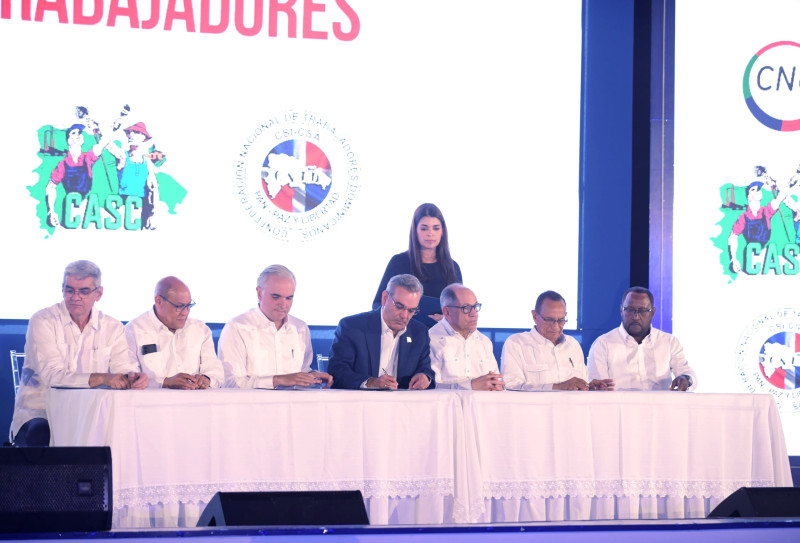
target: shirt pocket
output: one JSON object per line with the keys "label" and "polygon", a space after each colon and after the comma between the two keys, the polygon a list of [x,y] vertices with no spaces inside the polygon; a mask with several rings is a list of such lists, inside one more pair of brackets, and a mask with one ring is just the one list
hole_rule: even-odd
{"label": "shirt pocket", "polygon": [[167,376],[163,375],[166,369],[165,366],[165,352],[153,352],[143,355],[141,365],[143,370],[152,378],[161,374],[163,378]]}
{"label": "shirt pocket", "polygon": [[525,365],[525,378],[526,384],[532,384],[539,385],[549,383],[554,383],[557,373],[555,368],[551,368],[548,364],[541,364],[535,363]]}
{"label": "shirt pocket", "polygon": [[109,365],[111,357],[112,347],[100,347],[92,351],[92,356],[90,373],[107,373],[109,370]]}
{"label": "shirt pocket", "polygon": [[[447,363],[443,365],[442,372],[444,378],[462,377],[466,375],[467,369],[465,362],[466,362],[460,355],[451,355],[448,359],[446,357]],[[473,378],[476,376],[470,376]]]}

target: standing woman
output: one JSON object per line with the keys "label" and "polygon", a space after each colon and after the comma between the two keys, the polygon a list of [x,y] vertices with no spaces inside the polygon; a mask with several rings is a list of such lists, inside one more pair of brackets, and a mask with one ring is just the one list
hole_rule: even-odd
{"label": "standing woman", "polygon": [[[431,203],[424,203],[415,210],[409,236],[409,247],[407,251],[393,256],[387,266],[373,302],[374,309],[381,305],[381,295],[386,288],[390,278],[399,274],[411,274],[417,277],[423,285],[423,293],[425,297],[431,297],[438,300],[442,290],[449,284],[463,282],[460,268],[450,255],[446,223],[441,212],[437,206]],[[441,313],[436,313],[423,320],[429,327],[442,318]]]}

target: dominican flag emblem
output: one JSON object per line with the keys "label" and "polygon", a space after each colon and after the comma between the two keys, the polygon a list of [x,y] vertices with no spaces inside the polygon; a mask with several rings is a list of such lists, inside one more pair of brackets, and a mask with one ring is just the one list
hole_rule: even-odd
{"label": "dominican flag emblem", "polygon": [[788,390],[800,388],[798,380],[800,376],[800,334],[792,332],[780,332],[769,338],[762,347],[760,354],[760,369],[769,383],[778,388]]}
{"label": "dominican flag emblem", "polygon": [[301,213],[311,211],[323,202],[329,193],[332,182],[332,175],[330,163],[324,152],[312,142],[297,139],[284,141],[272,149],[265,159],[262,168],[262,186],[270,202],[283,211]]}

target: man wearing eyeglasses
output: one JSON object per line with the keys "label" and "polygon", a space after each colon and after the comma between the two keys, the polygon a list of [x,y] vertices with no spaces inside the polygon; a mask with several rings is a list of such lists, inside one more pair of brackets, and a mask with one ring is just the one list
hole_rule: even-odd
{"label": "man wearing eyeglasses", "polygon": [[258,306],[228,322],[222,330],[219,341],[219,357],[222,361],[225,374],[225,386],[237,388],[254,388],[271,389],[287,387],[314,388],[330,387],[333,379],[328,373],[311,371],[313,354],[309,328],[303,321],[289,314],[293,301],[296,285],[295,275],[283,265],[271,265],[263,270],[257,281]]}
{"label": "man wearing eyeglasses", "polygon": [[25,362],[21,372],[21,385],[15,400],[15,407],[11,430],[14,444],[18,446],[48,446],[50,439],[50,430],[46,415],[46,392],[49,387],[92,388],[102,386],[117,389],[145,389],[148,384],[148,377],[140,371],[137,362],[129,357],[123,326],[119,321],[95,309],[95,304],[103,295],[100,270],[96,264],[86,260],[69,263],[65,270],[62,284],[63,302],[39,311],[30,318],[26,335]]}
{"label": "man wearing eyeglasses", "polygon": [[590,349],[588,368],[590,377],[600,379],[612,378],[618,390],[695,390],[697,382],[695,373],[688,364],[677,337],[652,327],[651,322],[655,312],[653,295],[647,288],[635,286],[625,291],[620,309],[622,322],[619,327],[597,338]]}
{"label": "man wearing eyeglasses", "polygon": [[444,318],[429,330],[431,346],[431,365],[435,375],[436,388],[482,390],[504,390],[503,376],[499,372],[497,361],[493,353],[493,345],[489,338],[477,330],[478,314],[481,308],[473,291],[458,283],[454,283],[441,290],[440,301]]}
{"label": "man wearing eyeglasses", "polygon": [[381,297],[381,306],[372,311],[347,317],[341,320],[337,328],[329,359],[329,370],[334,379],[334,388],[358,389],[362,388],[405,389],[426,389],[435,387],[434,373],[431,368],[429,335],[427,327],[411,318],[419,311],[419,303],[424,289],[418,279],[409,273],[392,277]]}
{"label": "man wearing eyeglasses", "polygon": [[188,286],[178,278],[170,276],[162,279],[156,284],[154,304],[151,309],[128,323],[125,328],[127,341],[131,358],[138,360],[144,372],[149,376],[150,386],[187,390],[214,388],[221,386],[224,376],[222,364],[216,355],[211,330],[204,322],[188,317],[194,304]]}
{"label": "man wearing eyeglasses", "polygon": [[566,302],[558,292],[548,290],[538,296],[532,315],[535,325],[530,331],[511,335],[504,343],[501,358],[501,369],[508,389],[519,390],[613,390],[614,384],[611,380],[596,380],[589,383],[583,352],[578,341],[562,332],[567,321]]}

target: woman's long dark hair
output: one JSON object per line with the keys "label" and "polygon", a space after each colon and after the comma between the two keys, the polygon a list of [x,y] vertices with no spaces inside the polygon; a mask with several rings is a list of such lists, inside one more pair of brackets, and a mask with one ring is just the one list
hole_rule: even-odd
{"label": "woman's long dark hair", "polygon": [[409,247],[408,251],[412,273],[423,281],[427,279],[422,266],[422,259],[420,246],[417,235],[417,226],[424,216],[439,219],[442,229],[442,235],[439,244],[436,249],[437,264],[442,268],[447,283],[449,284],[457,281],[454,262],[450,254],[447,227],[442,213],[438,207],[431,203],[423,203],[415,210],[412,221],[409,239]]}

